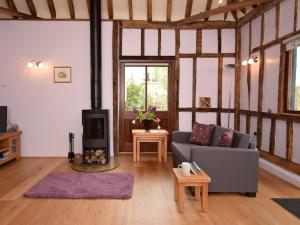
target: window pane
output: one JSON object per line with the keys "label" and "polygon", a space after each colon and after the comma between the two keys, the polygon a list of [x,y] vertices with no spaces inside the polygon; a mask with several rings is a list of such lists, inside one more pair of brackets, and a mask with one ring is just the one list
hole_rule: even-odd
{"label": "window pane", "polygon": [[157,107],[159,111],[167,111],[168,109],[168,67],[164,66],[165,67],[160,67],[156,66],[158,67],[148,67],[147,72],[148,72],[147,83],[147,106],[155,106]]}
{"label": "window pane", "polygon": [[297,51],[296,69],[295,86],[295,91],[294,106],[294,110],[295,110],[299,111],[300,109],[300,56],[299,58],[300,54],[300,49],[298,46]]}
{"label": "window pane", "polygon": [[125,111],[132,111],[133,107],[137,107],[141,110],[145,110],[145,67],[134,67],[130,66],[132,67],[125,67]]}

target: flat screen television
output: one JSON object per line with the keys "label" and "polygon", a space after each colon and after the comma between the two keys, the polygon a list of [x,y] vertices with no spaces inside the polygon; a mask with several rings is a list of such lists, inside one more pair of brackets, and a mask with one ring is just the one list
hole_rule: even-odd
{"label": "flat screen television", "polygon": [[0,133],[4,133],[7,132],[7,106],[0,106]]}

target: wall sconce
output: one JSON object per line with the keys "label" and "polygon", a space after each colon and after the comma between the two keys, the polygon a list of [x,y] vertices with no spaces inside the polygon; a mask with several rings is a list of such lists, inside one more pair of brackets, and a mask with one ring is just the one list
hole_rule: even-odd
{"label": "wall sconce", "polygon": [[40,69],[42,69],[44,66],[43,62],[40,60],[33,60],[31,61],[27,64],[28,69],[29,68],[31,68],[36,67]]}
{"label": "wall sconce", "polygon": [[247,64],[251,65],[258,62],[258,57],[256,56],[252,56],[247,60],[243,60],[242,63],[243,66],[247,66]]}

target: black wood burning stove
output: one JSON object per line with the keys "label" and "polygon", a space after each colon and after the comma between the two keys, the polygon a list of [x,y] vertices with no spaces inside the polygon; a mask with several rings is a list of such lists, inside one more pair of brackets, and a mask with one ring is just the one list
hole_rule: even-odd
{"label": "black wood burning stove", "polygon": [[85,163],[92,164],[92,163],[107,164],[110,158],[109,135],[109,111],[102,108],[102,99],[101,76],[101,1],[97,0],[90,0],[90,34],[91,68],[91,110],[82,110],[82,116],[83,134],[82,138],[83,148],[83,156]]}
{"label": "black wood burning stove", "polygon": [[91,151],[95,151],[100,150],[104,151],[104,156],[106,160],[105,163],[109,162],[110,155],[109,138],[109,110],[83,110],[82,113],[83,137],[82,135],[83,151],[83,155],[86,160],[86,155],[91,153]]}

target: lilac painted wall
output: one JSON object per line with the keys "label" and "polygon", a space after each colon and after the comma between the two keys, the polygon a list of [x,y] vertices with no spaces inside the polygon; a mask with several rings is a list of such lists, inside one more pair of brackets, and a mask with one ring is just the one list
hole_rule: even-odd
{"label": "lilac painted wall", "polygon": [[[22,156],[66,156],[68,149],[68,131],[75,132],[75,152],[81,152],[81,109],[90,109],[90,79],[89,22],[74,22],[60,21],[56,22],[44,21],[0,21],[1,40],[0,45],[0,82],[4,83],[7,87],[0,87],[0,105],[8,105],[8,117],[11,122],[17,123],[22,131]],[[103,63],[104,80],[103,107],[111,109],[112,105],[111,66],[111,22],[105,22],[103,27],[105,35],[103,42],[109,41],[104,45],[103,52],[104,56]],[[53,66],[72,66],[72,84],[54,84],[53,79]],[[41,60],[46,64],[44,69],[27,69],[27,63],[33,59]]]}

